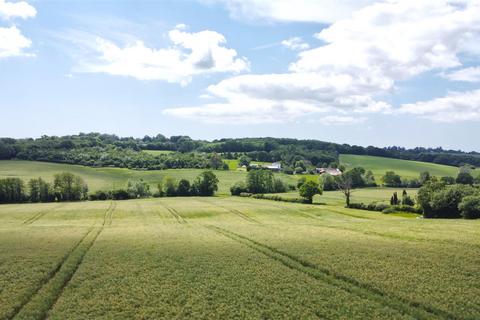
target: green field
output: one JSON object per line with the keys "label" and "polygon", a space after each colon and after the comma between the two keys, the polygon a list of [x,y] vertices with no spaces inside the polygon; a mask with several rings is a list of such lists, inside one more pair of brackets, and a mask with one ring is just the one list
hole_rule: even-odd
{"label": "green field", "polygon": [[[403,190],[406,190],[408,194],[413,198],[416,196],[418,189],[388,188],[379,187],[377,188],[368,188],[356,189],[352,191],[351,200],[352,203],[362,203],[366,204],[374,202],[388,204],[393,193],[396,192],[401,199]],[[314,204],[324,204],[345,206],[345,199],[343,193],[340,191],[324,191],[322,195],[318,195],[314,196],[313,201]],[[275,195],[285,198],[299,198],[298,190],[285,193],[277,194]]]}
{"label": "green field", "polygon": [[362,167],[373,172],[378,183],[381,182],[381,178],[385,173],[387,171],[394,171],[403,178],[418,178],[421,172],[428,171],[431,175],[440,177],[445,176],[451,176],[455,177],[458,173],[458,168],[454,167],[430,163],[404,160],[379,157],[355,155],[350,155],[342,154],[340,157],[340,162],[348,168],[358,167]]}
{"label": "green field", "polygon": [[[156,184],[161,181],[163,177],[169,176],[178,180],[184,178],[192,181],[197,175],[205,170],[199,169],[180,169],[158,170],[145,171],[117,168],[95,168],[76,165],[62,164],[32,161],[0,160],[0,178],[9,177],[16,177],[26,180],[36,177],[42,177],[52,181],[54,174],[64,171],[67,171],[82,176],[87,183],[91,191],[100,190],[108,190],[115,188],[124,187],[129,179],[142,179],[151,184],[152,188],[155,188]],[[218,194],[223,195],[229,194],[229,189],[236,181],[244,181],[247,173],[244,171],[230,171],[216,170],[215,173],[219,179],[219,189]],[[298,177],[282,174],[275,174],[287,183],[296,184]]]}
{"label": "green field", "polygon": [[225,319],[229,318],[252,319],[480,319],[480,278],[478,271],[480,260],[480,221],[410,219],[334,206],[303,205],[251,199],[226,197],[207,198],[170,198],[122,201],[5,205],[0,207],[0,319],[182,319]]}

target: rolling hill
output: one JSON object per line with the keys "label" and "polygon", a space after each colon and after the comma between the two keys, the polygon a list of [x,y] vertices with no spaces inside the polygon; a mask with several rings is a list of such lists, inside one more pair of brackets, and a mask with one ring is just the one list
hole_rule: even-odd
{"label": "rolling hill", "polygon": [[386,171],[394,171],[403,178],[417,178],[421,172],[428,171],[431,175],[440,177],[445,176],[451,176],[455,177],[458,173],[458,168],[456,167],[436,164],[423,162],[397,159],[372,156],[354,155],[340,154],[340,163],[347,167],[345,168],[362,167],[373,172],[378,183],[381,177],[385,174]]}
{"label": "rolling hill", "polygon": [[[199,174],[205,170],[201,169],[182,169],[154,170],[144,171],[121,168],[96,168],[77,165],[63,164],[33,161],[11,160],[0,160],[0,178],[9,177],[17,177],[26,181],[31,178],[40,177],[52,180],[55,173],[67,171],[80,176],[86,181],[91,191],[102,190],[106,190],[125,186],[128,180],[142,179],[151,184],[151,187],[155,188],[156,184],[161,181],[164,177],[169,176],[178,180],[183,178],[192,181]],[[213,172],[219,177],[219,187],[218,194],[229,194],[229,189],[235,182],[245,180],[246,175],[246,171],[227,171],[217,170]],[[286,182],[295,184],[298,177],[282,174],[277,175]]]}

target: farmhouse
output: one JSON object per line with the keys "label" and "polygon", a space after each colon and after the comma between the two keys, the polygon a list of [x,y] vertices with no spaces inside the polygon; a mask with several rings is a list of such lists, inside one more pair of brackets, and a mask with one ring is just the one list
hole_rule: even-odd
{"label": "farmhouse", "polygon": [[281,163],[279,162],[275,162],[269,165],[265,165],[264,168],[274,171],[280,171],[281,169]]}
{"label": "farmhouse", "polygon": [[337,168],[317,168],[315,169],[316,173],[317,173],[321,175],[324,174],[328,174],[334,176],[338,176],[342,174],[342,171]]}

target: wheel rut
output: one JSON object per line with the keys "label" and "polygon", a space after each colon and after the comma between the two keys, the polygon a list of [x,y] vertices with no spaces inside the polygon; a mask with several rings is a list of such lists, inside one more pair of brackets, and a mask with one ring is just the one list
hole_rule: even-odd
{"label": "wheel rut", "polygon": [[352,278],[304,260],[300,258],[266,245],[244,236],[217,226],[208,225],[207,228],[230,239],[242,244],[292,269],[302,273],[314,279],[328,283],[342,290],[381,304],[398,311],[403,314],[408,315],[416,319],[430,319],[434,318],[447,319],[456,319],[457,317],[445,311],[413,301],[391,295],[366,283],[362,283]]}

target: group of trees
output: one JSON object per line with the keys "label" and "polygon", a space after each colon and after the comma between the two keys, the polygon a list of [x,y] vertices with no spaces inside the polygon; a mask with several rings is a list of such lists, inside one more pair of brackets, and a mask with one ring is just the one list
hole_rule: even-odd
{"label": "group of trees", "polygon": [[419,189],[417,197],[419,204],[423,210],[423,214],[425,218],[457,218],[461,217],[469,219],[473,219],[480,218],[480,190],[472,185],[462,184],[447,185],[443,182],[433,178],[428,181]]}
{"label": "group of trees", "polygon": [[263,194],[264,193],[278,193],[285,192],[290,189],[294,188],[294,186],[290,186],[288,185],[280,179],[275,177],[273,172],[269,170],[263,169],[253,169],[248,172],[245,182],[241,181],[234,184],[230,189],[231,195],[239,195],[242,193]]}
{"label": "group of trees", "polygon": [[126,188],[115,189],[108,191],[97,191],[89,196],[89,200],[104,200],[108,199],[121,200],[154,197],[196,196],[213,196],[218,189],[218,179],[212,171],[205,171],[200,174],[191,182],[185,178],[178,181],[178,182],[171,177],[165,177],[162,181],[157,184],[157,190],[152,192],[149,184],[142,179],[132,181],[128,181]]}
{"label": "group of trees", "polygon": [[[387,171],[382,178],[382,183],[387,187],[419,188],[432,178],[429,172],[427,171],[420,173],[419,178],[408,179],[404,179],[393,171]],[[471,170],[468,166],[460,167],[457,177],[446,176],[439,178],[443,183],[447,185],[459,184],[472,185],[476,183],[480,185],[480,175],[476,178],[472,175]]]}
{"label": "group of trees", "polygon": [[82,178],[67,172],[55,174],[53,183],[48,182],[40,178],[34,178],[29,180],[26,185],[23,180],[16,178],[12,178],[0,179],[0,203],[42,202],[65,201],[75,201],[87,199],[88,193],[88,187]]}

